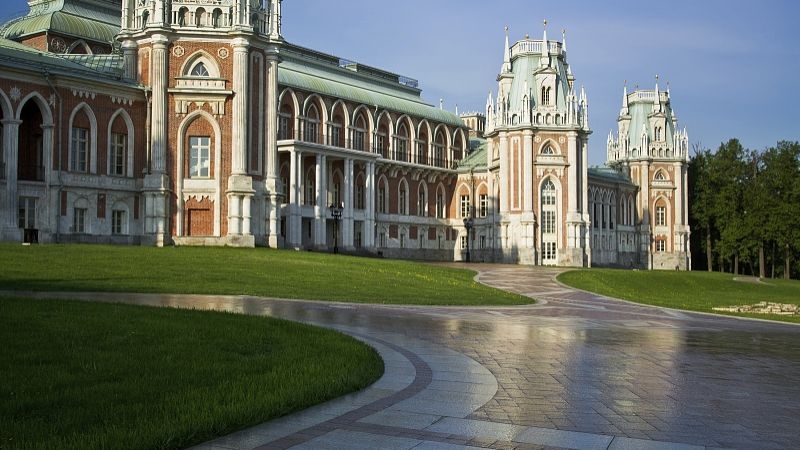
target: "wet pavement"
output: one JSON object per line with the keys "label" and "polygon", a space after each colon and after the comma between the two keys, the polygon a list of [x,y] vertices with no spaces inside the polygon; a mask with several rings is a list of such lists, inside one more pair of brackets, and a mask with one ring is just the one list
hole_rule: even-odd
{"label": "wet pavement", "polygon": [[574,290],[554,282],[558,269],[474,264],[481,282],[541,300],[537,305],[514,307],[416,307],[365,305],[222,296],[125,295],[112,298],[107,294],[61,294],[65,297],[220,310],[276,316],[337,329],[367,342],[378,350],[386,363],[386,374],[368,389],[196,447],[200,449],[374,449],[378,448],[417,449],[489,448],[500,449],[568,448],[587,449],[680,449],[713,448],[771,449],[797,448],[800,437],[800,326],[690,313],[638,305]]}

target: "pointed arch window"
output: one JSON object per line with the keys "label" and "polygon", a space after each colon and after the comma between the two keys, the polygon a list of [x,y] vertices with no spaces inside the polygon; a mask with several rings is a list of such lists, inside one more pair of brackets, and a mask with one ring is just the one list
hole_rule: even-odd
{"label": "pointed arch window", "polygon": [[654,180],[657,181],[667,181],[667,179],[663,171],[659,170],[655,175]]}
{"label": "pointed arch window", "polygon": [[304,128],[303,133],[303,141],[309,142],[316,143],[317,141],[319,122],[319,114],[317,109],[315,105],[311,105],[308,109],[306,113]]}
{"label": "pointed arch window", "polygon": [[199,62],[194,65],[190,72],[190,75],[196,77],[210,77],[210,74],[206,66],[203,62]]}
{"label": "pointed arch window", "polygon": [[407,187],[405,182],[401,182],[399,187],[398,194],[398,214],[404,215],[408,214],[408,202]]}
{"label": "pointed arch window", "polygon": [[354,150],[364,151],[365,149],[366,124],[363,117],[360,114],[356,120],[355,125],[352,132],[352,145]]}
{"label": "pointed arch window", "polygon": [[550,106],[551,104],[551,87],[542,86],[541,91],[541,101],[543,106]]}
{"label": "pointed arch window", "polygon": [[543,155],[555,155],[556,153],[552,146],[548,144],[549,145],[546,145],[542,148],[541,153]]}

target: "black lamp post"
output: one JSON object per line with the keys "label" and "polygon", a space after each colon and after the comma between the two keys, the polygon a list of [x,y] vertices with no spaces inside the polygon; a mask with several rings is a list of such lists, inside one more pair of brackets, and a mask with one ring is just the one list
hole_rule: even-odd
{"label": "black lamp post", "polygon": [[343,210],[343,206],[332,204],[329,207],[332,216],[334,220],[334,231],[333,235],[334,243],[334,254],[338,254],[338,240],[337,235],[338,223],[341,218]]}
{"label": "black lamp post", "polygon": [[471,229],[473,228],[474,220],[471,215],[462,219],[467,232],[466,258],[467,263],[471,262],[470,245]]}

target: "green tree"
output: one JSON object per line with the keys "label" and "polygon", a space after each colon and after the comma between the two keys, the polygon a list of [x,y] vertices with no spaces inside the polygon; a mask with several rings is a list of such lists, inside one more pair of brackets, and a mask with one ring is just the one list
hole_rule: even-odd
{"label": "green tree", "polygon": [[745,244],[747,235],[746,222],[743,217],[744,213],[743,201],[746,179],[745,149],[737,139],[732,139],[721,145],[709,163],[709,176],[711,187],[715,193],[711,208],[714,223],[719,231],[720,236],[718,249],[721,261],[721,271],[725,270],[725,261],[732,260],[732,269],[735,274],[739,274],[739,259],[741,254],[747,250]]}
{"label": "green tree", "polygon": [[700,144],[695,144],[695,153],[689,162],[688,169],[690,204],[690,213],[694,223],[692,227],[704,233],[704,246],[706,258],[706,267],[709,272],[713,270],[713,217],[714,192],[709,174],[710,164],[713,154],[707,149],[700,150]]}
{"label": "green tree", "polygon": [[783,252],[783,276],[787,279],[791,277],[792,270],[792,259],[800,249],[800,143],[794,142],[780,141],[777,146],[766,150],[762,156],[763,162],[763,173],[761,178],[764,192],[763,201],[767,206],[764,212],[764,226],[767,237]]}

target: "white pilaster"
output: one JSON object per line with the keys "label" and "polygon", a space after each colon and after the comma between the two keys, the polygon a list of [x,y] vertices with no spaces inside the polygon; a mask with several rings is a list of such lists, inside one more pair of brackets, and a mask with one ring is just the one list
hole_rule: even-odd
{"label": "white pilaster", "polygon": [[499,148],[500,155],[500,176],[499,180],[500,184],[500,213],[504,214],[508,213],[509,207],[509,191],[508,187],[509,173],[508,137],[505,132],[500,132],[500,150]]}
{"label": "white pilaster", "polygon": [[6,195],[7,195],[5,205],[7,210],[2,213],[6,220],[2,225],[10,230],[15,230],[19,227],[17,222],[18,212],[18,140],[19,128],[22,122],[21,120],[6,119],[2,120],[3,132],[3,161],[5,165]]}
{"label": "white pilaster", "polygon": [[523,200],[523,212],[532,214],[533,210],[533,182],[532,178],[533,166],[533,133],[530,129],[524,130],[523,145],[523,191],[524,195]]}

